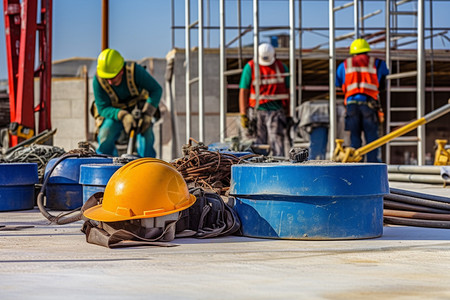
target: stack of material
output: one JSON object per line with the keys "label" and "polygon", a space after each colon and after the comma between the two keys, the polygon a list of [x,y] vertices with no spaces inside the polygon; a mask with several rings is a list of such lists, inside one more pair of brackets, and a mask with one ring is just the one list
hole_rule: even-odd
{"label": "stack of material", "polygon": [[390,193],[384,197],[384,223],[386,224],[421,227],[444,228],[450,229],[450,198],[438,196],[391,188]]}

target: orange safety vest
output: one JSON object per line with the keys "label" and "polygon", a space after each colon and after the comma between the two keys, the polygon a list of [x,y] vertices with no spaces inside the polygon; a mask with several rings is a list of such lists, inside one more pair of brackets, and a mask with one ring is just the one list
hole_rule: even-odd
{"label": "orange safety vest", "polygon": [[375,58],[371,57],[366,54],[362,54],[347,58],[344,62],[345,72],[345,81],[342,87],[345,94],[345,104],[348,97],[357,94],[366,94],[374,99],[378,99],[378,93],[379,83],[377,75],[377,69],[375,63]]}
{"label": "orange safety vest", "polygon": [[[280,72],[280,69],[284,71],[284,67],[281,61],[277,60],[270,66],[263,66],[259,65],[260,72],[259,99],[259,104],[267,103],[270,101],[283,101],[283,107],[288,103],[289,97],[289,91],[285,84],[285,77],[289,75]],[[256,83],[254,67],[254,61],[252,60],[248,63],[251,67],[252,75],[252,82],[251,86],[249,103],[250,107],[255,107],[256,103],[256,92],[255,87]]]}

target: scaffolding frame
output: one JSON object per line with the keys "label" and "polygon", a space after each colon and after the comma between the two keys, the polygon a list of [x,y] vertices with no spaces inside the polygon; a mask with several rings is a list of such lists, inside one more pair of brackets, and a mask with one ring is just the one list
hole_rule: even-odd
{"label": "scaffolding frame", "polygon": [[[203,65],[202,59],[204,46],[203,35],[203,30],[219,30],[220,72],[220,139],[223,143],[225,138],[227,105],[226,104],[227,95],[226,76],[238,74],[242,71],[242,36],[252,29],[253,35],[253,44],[258,46],[260,30],[289,29],[289,61],[291,108],[291,114],[297,119],[296,113],[298,106],[303,102],[302,90],[311,89],[302,85],[302,35],[305,30],[302,25],[302,0],[289,0],[289,26],[281,27],[259,26],[259,0],[253,0],[253,26],[242,31],[241,16],[241,0],[236,0],[238,4],[238,26],[226,26],[225,21],[225,0],[219,0],[220,19],[219,26],[204,26],[202,21],[204,13],[203,4],[204,0],[197,0],[198,12],[198,21],[190,24],[190,2],[196,0],[185,0],[185,26],[176,26],[174,22],[174,15],[173,10],[176,3],[172,0],[172,42],[174,48],[175,38],[175,29],[185,29],[186,61],[186,138],[189,141],[191,124],[190,119],[190,86],[197,81],[199,85],[199,139],[204,141],[203,89],[204,79],[202,75]],[[384,27],[364,27],[364,20],[380,13],[380,9],[364,16],[364,0],[354,0],[335,8],[335,0],[324,0],[329,2],[329,50],[329,85],[328,89],[330,101],[329,153],[331,158],[334,148],[334,142],[336,138],[336,89],[335,84],[336,62],[336,42],[348,38],[358,38],[366,31],[380,31],[385,30],[385,44],[386,62],[391,73],[386,83],[387,93],[387,130],[389,134],[391,89],[391,80],[405,76],[417,76],[417,118],[422,118],[425,112],[424,106],[425,100],[425,50],[424,35],[426,29],[432,31],[439,29],[432,26],[426,28],[424,22],[424,8],[425,0],[412,0],[418,4],[417,27],[405,28],[399,28],[397,22],[391,25],[391,16],[393,12],[390,8],[391,2],[400,5],[411,0],[386,0],[385,10],[386,16],[386,23]],[[390,50],[392,39],[390,32],[399,30],[404,29],[416,30],[418,39],[417,56],[417,69],[416,74],[392,74],[392,60]],[[198,30],[198,64],[199,74],[197,78],[191,79],[189,74],[191,45],[190,40],[190,32],[193,28]],[[353,28],[347,27],[335,27],[335,11],[353,6],[354,22]],[[238,40],[238,69],[232,70],[226,70],[226,47]],[[419,165],[424,164],[425,150],[425,127],[421,126],[418,130],[417,156]],[[226,34],[227,29],[238,29],[238,36],[227,43]],[[253,58],[255,62],[255,71],[258,71],[258,47],[253,48]],[[335,30],[353,30],[354,31],[336,38]],[[386,161],[390,160],[390,144],[386,149]],[[296,20],[295,11],[296,1],[298,8],[298,15]],[[323,30],[323,28],[310,28],[306,30]],[[299,35],[297,48],[296,46],[296,34]],[[208,5],[207,17],[209,21],[209,0]],[[433,0],[428,0],[431,8]],[[431,34],[431,39],[438,35]],[[297,19],[298,27],[294,26]],[[381,34],[376,32],[372,35]]]}

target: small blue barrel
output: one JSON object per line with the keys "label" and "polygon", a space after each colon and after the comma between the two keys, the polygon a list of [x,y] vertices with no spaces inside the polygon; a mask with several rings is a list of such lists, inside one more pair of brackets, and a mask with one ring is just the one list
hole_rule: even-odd
{"label": "small blue barrel", "polygon": [[234,207],[241,219],[243,235],[251,237],[312,240],[354,239],[373,238],[381,236],[383,232],[383,195],[389,193],[387,166],[383,164],[347,164],[327,162],[316,163],[309,162],[305,164],[272,163],[239,165],[233,165],[232,170],[230,194],[236,198]]}
{"label": "small blue barrel", "polygon": [[34,207],[35,193],[35,184],[39,183],[38,174],[38,167],[36,163],[5,163],[0,165],[0,211],[8,211],[32,209]]}
{"label": "small blue barrel", "polygon": [[[83,193],[82,186],[79,182],[80,174],[80,166],[86,164],[112,164],[112,158],[92,157],[84,157],[82,158],[67,158],[57,165],[49,178],[46,190],[46,207],[50,209],[61,210],[69,210],[76,209],[82,206],[83,202]],[[46,167],[44,177],[45,178],[50,170],[59,158],[54,158],[49,161]]]}
{"label": "small blue barrel", "polygon": [[125,164],[87,164],[80,167],[80,178],[79,182],[82,186],[83,192],[83,204],[94,194],[98,192],[103,192],[110,178],[118,169]]}

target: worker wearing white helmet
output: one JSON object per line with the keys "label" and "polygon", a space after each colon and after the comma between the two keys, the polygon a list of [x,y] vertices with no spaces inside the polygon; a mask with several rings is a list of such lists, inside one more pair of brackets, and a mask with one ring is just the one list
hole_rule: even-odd
{"label": "worker wearing white helmet", "polygon": [[255,75],[254,60],[249,61],[245,66],[242,73],[240,82],[239,105],[242,127],[248,130],[250,135],[256,137],[255,144],[269,144],[273,155],[276,156],[285,156],[284,142],[288,120],[289,112],[289,78],[287,74],[289,73],[288,67],[275,57],[275,50],[270,44],[264,43],[259,46],[259,69],[260,73],[259,94],[259,103],[256,102]]}
{"label": "worker wearing white helmet", "polygon": [[[336,86],[341,87],[345,95],[346,114],[345,121],[345,130],[350,130],[351,147],[356,149],[362,147],[362,132],[364,132],[366,144],[378,139],[378,126],[383,120],[383,116],[379,99],[379,87],[384,85],[385,77],[389,72],[385,62],[381,60],[367,55],[371,50],[367,41],[363,39],[357,39],[352,42],[349,53],[353,56],[348,58],[338,66],[336,77]],[[366,162],[379,162],[379,151],[376,149],[367,154]]]}

